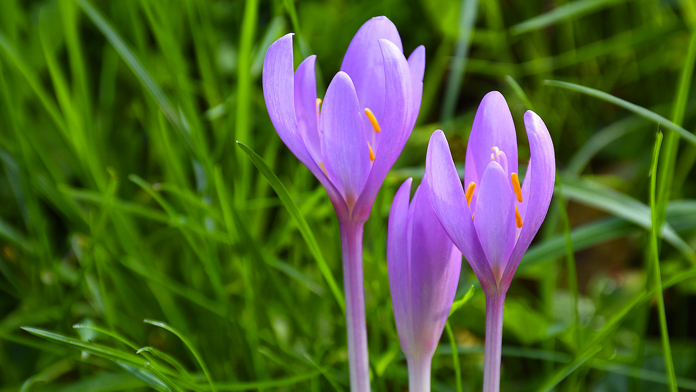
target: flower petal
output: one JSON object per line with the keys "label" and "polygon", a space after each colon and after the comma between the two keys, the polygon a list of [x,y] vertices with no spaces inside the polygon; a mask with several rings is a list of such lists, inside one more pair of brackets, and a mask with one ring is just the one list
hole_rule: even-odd
{"label": "flower petal", "polygon": [[539,229],[546,215],[553,193],[555,178],[555,154],[552,139],[542,119],[535,112],[527,111],[524,116],[525,127],[528,135],[531,156],[528,173],[533,169],[533,182],[529,173],[525,176],[523,187],[523,196],[527,188],[528,194],[524,197],[529,200],[523,218],[523,225],[517,242],[505,271],[503,282],[509,285],[522,257],[528,248]]}
{"label": "flower petal", "polygon": [[415,126],[421,105],[423,88],[423,80],[425,64],[425,47],[421,45],[415,49],[409,57],[408,60],[412,81],[412,107],[411,120],[408,127],[410,130]]}
{"label": "flower petal", "polygon": [[298,67],[294,76],[294,94],[295,112],[299,130],[311,155],[316,162],[321,162],[320,147],[317,119],[317,101],[315,69],[315,64],[316,56],[313,55],[306,58]]}
{"label": "flower petal", "polygon": [[[374,114],[380,124],[383,119],[385,111],[385,79],[383,57],[378,40],[387,39],[396,45],[401,52],[403,51],[401,40],[396,27],[386,16],[379,16],[371,19],[364,23],[353,38],[345,54],[341,67],[341,71],[346,72],[353,81],[362,110],[369,108]],[[367,117],[363,112],[362,116],[366,130],[372,130],[371,125]]]}
{"label": "flower petal", "polygon": [[363,129],[363,124],[360,114],[360,109],[356,93],[350,77],[344,72],[338,72],[328,87],[320,117],[322,157],[329,177],[344,197],[350,210],[357,200],[369,174],[371,164],[369,148]]}
{"label": "flower petal", "polygon": [[409,237],[409,202],[412,179],[408,178],[401,186],[394,197],[389,215],[387,241],[387,257],[389,281],[395,320],[402,348],[406,351],[411,348],[414,340],[413,326],[412,322],[413,318],[410,295],[411,277]]}
{"label": "flower petal", "polygon": [[414,196],[411,206],[411,239],[410,243],[411,295],[415,341],[417,345],[416,352],[420,355],[432,356],[441,337],[456,291],[462,262],[461,253],[452,242],[439,221],[431,204],[426,175]]}
{"label": "flower petal", "polygon": [[472,182],[477,183],[471,205],[474,210],[483,173],[491,159],[492,148],[497,147],[506,154],[508,165],[506,174],[517,172],[518,162],[517,142],[514,124],[509,108],[502,94],[496,91],[492,91],[485,95],[480,104],[477,111],[467,145],[465,164],[465,184]]}
{"label": "flower petal", "polygon": [[387,98],[385,117],[380,121],[381,129],[380,137],[381,141],[375,151],[375,159],[368,179],[355,210],[356,214],[366,220],[374,202],[375,197],[388,173],[401,152],[412,130],[408,127],[411,117],[412,105],[408,104],[412,101],[412,82],[409,66],[407,61],[397,46],[387,40],[380,40],[380,46],[382,50],[385,76],[385,89]]}
{"label": "flower petal", "polygon": [[474,222],[480,243],[495,277],[500,281],[511,253],[515,244],[516,223],[515,218],[515,197],[509,180],[503,168],[496,162],[492,161],[487,166],[482,178],[474,215]]}
{"label": "flower petal", "polygon": [[337,189],[326,176],[311,156],[305,144],[298,126],[295,112],[294,97],[294,84],[292,34],[287,34],[270,45],[265,56],[263,67],[263,88],[265,101],[270,118],[278,134],[285,144],[296,156],[315,176],[321,182],[328,194],[336,211],[340,215],[345,215],[347,211],[343,198]]}
{"label": "flower petal", "polygon": [[472,215],[466,201],[465,195],[444,134],[441,130],[436,130],[430,138],[426,160],[426,174],[428,181],[433,208],[441,224],[451,239],[467,260],[476,274],[484,289],[496,287],[496,282],[480,243],[472,219]]}

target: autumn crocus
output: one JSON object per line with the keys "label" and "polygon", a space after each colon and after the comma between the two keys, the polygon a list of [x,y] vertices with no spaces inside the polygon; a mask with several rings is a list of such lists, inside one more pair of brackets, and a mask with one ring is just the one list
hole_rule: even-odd
{"label": "autumn crocus", "polygon": [[340,224],[343,264],[351,391],[369,391],[369,376],[362,268],[362,239],[364,223],[368,218],[377,193],[387,174],[402,150],[414,126],[420,106],[425,57],[424,47],[418,47],[406,61],[398,31],[391,21],[385,17],[376,17],[365,23],[356,34],[348,47],[341,68],[330,83],[323,101],[317,97],[315,74],[315,56],[307,57],[294,72],[292,33],[280,38],[269,47],[263,65],[263,87],[266,104],[272,122],[278,134],[286,145],[315,176],[324,187],[333,205]]}
{"label": "autumn crocus", "polygon": [[431,137],[427,154],[426,173],[429,178],[431,200],[435,211],[446,232],[468,261],[477,276],[486,295],[486,336],[485,341],[484,392],[499,391],[504,299],[520,261],[545,218],[553,192],[555,176],[555,162],[553,145],[546,126],[538,115],[531,111],[525,112],[524,119],[531,155],[522,187],[518,175],[517,141],[513,120],[505,99],[499,92],[491,92],[483,98],[475,117],[467,147],[463,188],[456,169],[443,131],[436,131]]}
{"label": "autumn crocus", "polygon": [[446,234],[431,205],[426,176],[409,204],[412,179],[406,180],[395,195],[390,212],[388,230],[387,249],[388,270],[394,315],[401,347],[407,359],[409,376],[409,388],[411,392],[429,392],[431,361],[447,320],[454,298],[460,273],[462,255]]}

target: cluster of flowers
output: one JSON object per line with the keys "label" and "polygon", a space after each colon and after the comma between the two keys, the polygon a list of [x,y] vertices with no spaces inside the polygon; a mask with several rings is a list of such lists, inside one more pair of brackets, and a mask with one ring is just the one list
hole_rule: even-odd
{"label": "cluster of flowers", "polygon": [[[389,278],[396,325],[402,349],[408,361],[410,391],[429,391],[431,362],[455,296],[463,255],[472,267],[486,296],[486,325],[484,391],[499,391],[503,309],[505,296],[518,265],[545,217],[552,195],[555,177],[554,149],[548,130],[539,116],[530,110],[525,113],[524,119],[531,155],[522,186],[519,181],[517,142],[512,115],[501,93],[491,92],[484,97],[476,114],[467,146],[463,187],[443,131],[433,132],[428,146],[425,175],[411,200],[411,179],[406,180],[395,195],[389,216],[387,254]],[[308,57],[294,71],[292,33],[280,38],[267,51],[263,69],[263,90],[271,121],[284,143],[316,177],[326,190],[338,216],[341,231],[351,391],[370,391],[362,270],[362,232],[381,184],[402,150],[415,124],[421,104],[426,51],[421,45],[406,59],[397,29],[387,17],[376,17],[365,23],[355,35],[346,52],[341,68],[330,83],[323,101],[316,96],[315,56]]]}

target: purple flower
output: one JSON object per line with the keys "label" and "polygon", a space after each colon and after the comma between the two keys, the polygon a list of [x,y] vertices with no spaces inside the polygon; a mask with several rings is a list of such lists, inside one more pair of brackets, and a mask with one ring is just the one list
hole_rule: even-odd
{"label": "purple flower", "polygon": [[421,185],[417,190],[409,206],[409,201],[412,179],[406,180],[395,195],[390,212],[388,231],[388,251],[387,256],[390,286],[396,324],[401,347],[408,361],[410,391],[430,391],[430,370],[432,358],[446,323],[454,298],[460,273],[462,255],[449,238],[439,221],[431,205],[426,176]]}
{"label": "purple flower", "polygon": [[413,128],[420,108],[425,60],[425,49],[420,45],[407,60],[403,54],[401,41],[396,27],[385,17],[376,17],[365,23],[354,36],[345,55],[341,68],[330,83],[323,101],[317,97],[315,74],[315,56],[307,57],[293,73],[292,33],[280,38],[269,47],[263,65],[263,87],[266,104],[272,123],[284,143],[315,176],[326,190],[339,219],[341,234],[351,387],[352,391],[369,391],[369,376],[362,269],[362,241],[363,227],[370,214],[374,200],[388,172],[400,154]]}
{"label": "purple flower", "polygon": [[401,41],[397,29],[390,20],[383,16],[371,19],[362,26],[350,43],[339,72],[330,83],[323,101],[317,97],[315,74],[315,56],[308,56],[293,73],[292,34],[285,35],[270,46],[265,57],[263,72],[264,95],[271,120],[280,137],[288,147],[325,187],[339,218],[365,222],[368,218],[376,195],[388,172],[400,154],[414,126],[420,106],[425,59],[425,50],[423,46],[416,48],[407,61],[403,54]]}
{"label": "purple flower", "polygon": [[484,97],[475,116],[467,148],[465,170],[466,192],[462,187],[443,132],[437,130],[431,137],[427,155],[426,172],[430,180],[430,193],[435,211],[446,232],[463,254],[479,279],[487,299],[486,357],[484,380],[484,391],[497,391],[499,387],[500,352],[504,298],[520,261],[545,218],[553,192],[555,177],[555,161],[553,144],[547,129],[540,117],[532,111],[527,111],[524,116],[531,154],[523,185],[519,183],[516,135],[513,120],[505,100],[499,92],[491,92]]}

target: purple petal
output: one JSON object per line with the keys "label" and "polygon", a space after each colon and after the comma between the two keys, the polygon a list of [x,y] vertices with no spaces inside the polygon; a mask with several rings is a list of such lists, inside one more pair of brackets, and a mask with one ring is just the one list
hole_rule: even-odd
{"label": "purple petal", "polygon": [[432,134],[429,144],[426,160],[426,174],[428,181],[433,208],[441,224],[451,239],[467,260],[476,274],[484,289],[496,287],[496,282],[480,243],[472,219],[472,215],[466,201],[465,195],[444,134],[440,129]]}
{"label": "purple petal", "polygon": [[492,91],[485,95],[480,104],[477,111],[467,145],[465,164],[465,187],[471,182],[477,183],[471,205],[474,210],[481,180],[483,173],[491,159],[492,148],[497,147],[506,154],[508,164],[507,171],[508,176],[512,173],[517,171],[518,164],[517,141],[513,119],[504,97],[498,91]]}
{"label": "purple petal", "polygon": [[500,280],[515,243],[515,236],[516,230],[514,192],[505,172],[497,162],[491,161],[485,170],[482,178],[477,202],[474,215],[474,222],[480,243],[495,277]]}
{"label": "purple petal", "polygon": [[[371,19],[362,25],[353,38],[346,52],[340,70],[347,73],[353,81],[362,110],[370,108],[380,123],[384,116],[385,96],[385,77],[382,52],[378,40],[387,39],[396,45],[399,51],[403,52],[401,40],[396,27],[388,18],[382,16]],[[362,114],[366,131],[372,129],[371,125],[366,115]]]}
{"label": "purple petal", "polygon": [[381,129],[380,137],[382,141],[375,150],[375,160],[364,190],[355,209],[357,216],[367,219],[376,195],[388,173],[401,152],[412,129],[408,127],[411,116],[412,106],[408,103],[412,102],[412,88],[410,71],[408,63],[398,47],[389,41],[385,40],[379,40],[383,54],[385,78],[385,88],[386,94],[389,98],[386,103],[386,113],[384,119],[380,121]]}
{"label": "purple petal", "polygon": [[[506,268],[503,278],[503,283],[509,285],[522,257],[528,248],[546,216],[553,192],[555,179],[555,155],[552,140],[548,131],[541,118],[535,112],[527,111],[524,116],[525,127],[528,135],[531,156],[528,173],[533,169],[534,177],[533,183],[529,173],[525,178],[523,188],[523,197],[528,200],[525,213],[521,215],[523,219],[523,225],[516,245]],[[524,190],[528,190],[526,196]]]}
{"label": "purple petal", "polygon": [[275,41],[268,49],[264,60],[263,71],[263,88],[265,101],[270,118],[278,134],[285,144],[297,157],[315,176],[321,182],[328,194],[338,214],[345,214],[346,207],[342,197],[336,188],[325,175],[309,153],[298,127],[295,111],[294,98],[294,86],[292,34],[288,34]]}
{"label": "purple petal", "polygon": [[431,204],[426,175],[413,198],[410,215],[411,219],[411,252],[410,256],[411,278],[411,298],[413,310],[413,320],[415,339],[418,348],[417,352],[427,355],[433,355],[444,328],[455,295],[461,267],[461,254],[451,241],[439,221]]}
{"label": "purple petal", "polygon": [[411,119],[407,128],[412,129],[416,123],[421,104],[423,88],[423,80],[425,64],[425,47],[421,45],[415,49],[409,57],[408,60],[412,81],[412,100],[413,104],[412,108]]}
{"label": "purple petal", "polygon": [[299,130],[311,155],[317,163],[321,161],[319,136],[317,122],[317,108],[316,101],[317,97],[316,88],[315,65],[316,56],[313,55],[308,57],[300,64],[295,73],[294,78],[294,87],[295,111]]}
{"label": "purple petal", "polygon": [[397,192],[392,203],[388,224],[387,251],[388,273],[395,320],[402,348],[406,351],[411,347],[414,340],[413,321],[410,293],[411,270],[410,263],[410,249],[408,245],[409,231],[409,202],[412,179],[408,178],[401,186]]}
{"label": "purple petal", "polygon": [[329,85],[322,107],[320,118],[322,156],[329,177],[344,197],[349,208],[353,206],[361,192],[370,171],[371,162],[368,143],[365,137],[357,96],[352,82],[349,76],[343,72],[338,72]]}

